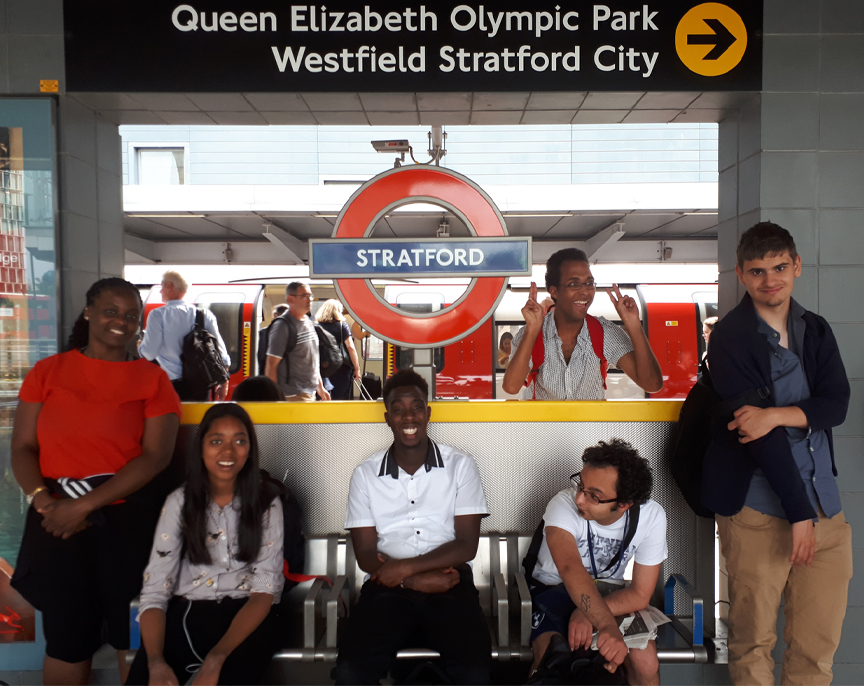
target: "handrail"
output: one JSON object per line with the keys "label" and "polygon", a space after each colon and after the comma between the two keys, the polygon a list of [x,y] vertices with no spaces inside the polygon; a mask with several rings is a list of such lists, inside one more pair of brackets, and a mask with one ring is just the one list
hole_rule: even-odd
{"label": "handrail", "polygon": [[[614,422],[677,422],[682,403],[678,400],[563,401],[476,400],[472,401],[435,401],[430,403],[432,410],[432,423]],[[381,401],[333,401],[324,403],[305,403],[267,402],[239,403],[248,411],[255,424],[367,424],[384,423],[384,407]],[[198,425],[211,403],[183,403],[181,423],[185,425]]]}

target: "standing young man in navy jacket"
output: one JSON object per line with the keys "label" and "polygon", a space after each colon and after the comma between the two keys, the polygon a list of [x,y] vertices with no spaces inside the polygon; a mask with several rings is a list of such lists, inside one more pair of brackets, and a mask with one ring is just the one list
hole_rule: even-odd
{"label": "standing young man in navy jacket", "polygon": [[[777,639],[775,628],[781,597],[785,595],[785,649],[781,684],[829,684],[846,609],[848,585],[852,572],[851,530],[842,513],[834,461],[832,429],[844,422],[851,391],[834,336],[826,320],[800,306],[791,296],[795,280],[801,273],[801,261],[790,233],[775,224],[763,221],[745,232],[738,244],[736,274],[748,291],[739,305],[717,323],[710,341],[708,360],[714,387],[724,401],[739,397],[762,398],[757,406],[743,402],[728,425],[730,435],[712,442],[705,457],[703,476],[703,503],[715,512],[729,579],[729,667],[733,684],[774,684],[772,651]],[[736,439],[742,449],[729,444]]]}

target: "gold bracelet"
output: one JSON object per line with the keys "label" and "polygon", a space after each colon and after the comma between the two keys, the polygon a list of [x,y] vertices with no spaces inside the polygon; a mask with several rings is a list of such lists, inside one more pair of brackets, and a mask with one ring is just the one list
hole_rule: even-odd
{"label": "gold bracelet", "polygon": [[30,494],[26,496],[26,501],[27,499],[28,504],[33,504],[32,503],[35,498],[39,493],[44,491],[48,491],[47,487],[43,485],[38,487]]}

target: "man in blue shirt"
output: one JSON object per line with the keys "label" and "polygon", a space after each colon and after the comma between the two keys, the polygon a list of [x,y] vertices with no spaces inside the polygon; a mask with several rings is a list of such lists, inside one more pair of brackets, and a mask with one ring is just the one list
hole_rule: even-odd
{"label": "man in blue shirt", "polygon": [[[139,354],[146,359],[155,360],[166,371],[181,399],[185,401],[205,401],[207,397],[197,397],[186,388],[182,379],[182,368],[181,355],[183,348],[183,338],[193,330],[196,316],[196,305],[183,300],[188,290],[188,284],[178,272],[170,270],[163,275],[161,286],[162,301],[165,305],[151,311],[148,317],[143,339],[139,347]],[[209,309],[203,307],[205,328],[216,338],[221,356],[226,368],[230,368],[231,361],[219,332],[216,318]],[[228,381],[214,389],[214,400],[224,400],[228,387]]]}
{"label": "man in blue shirt", "polygon": [[782,684],[831,684],[833,657],[840,639],[852,569],[851,531],[842,513],[833,454],[832,429],[844,422],[851,391],[832,330],[824,319],[800,306],[791,296],[795,280],[801,273],[801,261],[790,233],[775,224],[763,221],[745,232],[738,244],[736,274],[747,292],[739,305],[718,322],[711,336],[708,360],[713,385],[723,401],[746,395],[764,398],[758,405],[741,405],[728,425],[729,434],[712,441],[704,459],[702,503],[715,512],[729,579],[729,668],[733,684],[774,684],[772,650],[777,640],[775,627],[781,599],[785,597],[785,651],[781,676]]}

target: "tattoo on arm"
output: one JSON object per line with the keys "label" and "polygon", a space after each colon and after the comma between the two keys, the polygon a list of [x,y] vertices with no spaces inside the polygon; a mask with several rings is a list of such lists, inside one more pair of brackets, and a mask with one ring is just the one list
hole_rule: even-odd
{"label": "tattoo on arm", "polygon": [[581,599],[580,606],[581,604],[581,609],[585,614],[590,610],[591,604],[591,600],[590,596],[586,594],[582,594]]}

